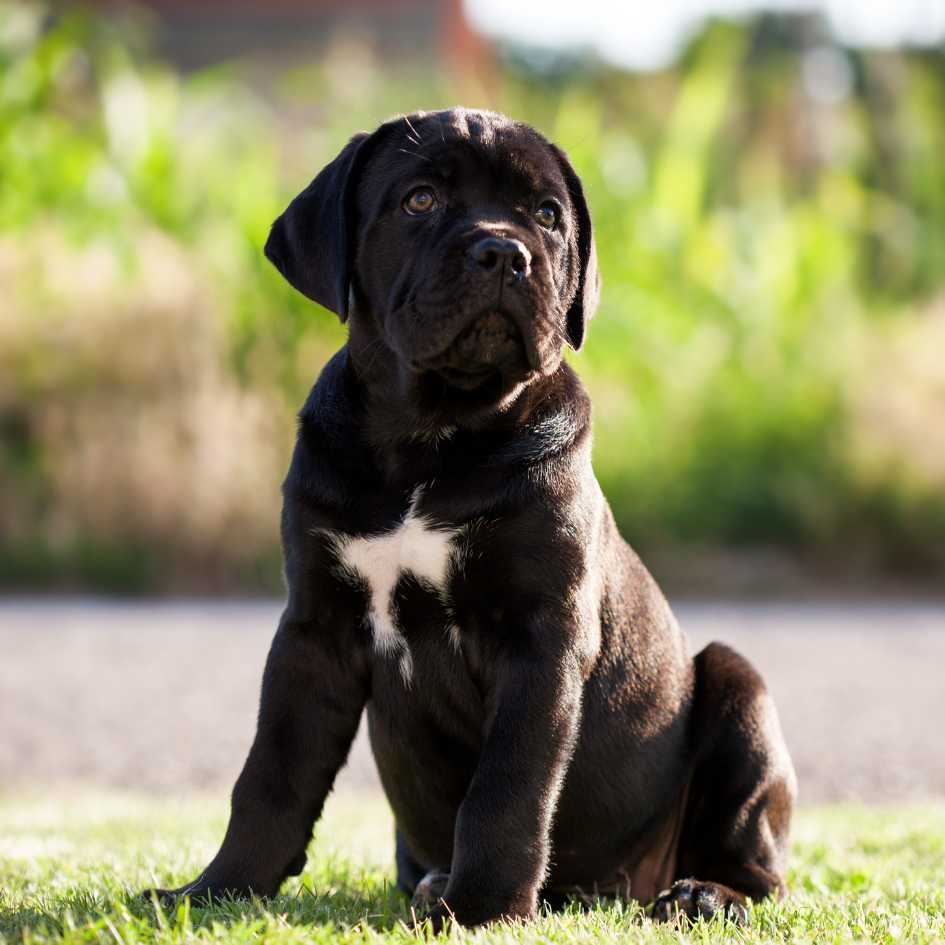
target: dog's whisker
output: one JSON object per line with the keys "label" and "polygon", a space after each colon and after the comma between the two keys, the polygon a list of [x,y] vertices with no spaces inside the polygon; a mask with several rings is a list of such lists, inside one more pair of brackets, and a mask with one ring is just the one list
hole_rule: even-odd
{"label": "dog's whisker", "polygon": [[417,152],[402,148],[398,148],[397,150],[402,153],[412,156],[429,163],[433,163],[431,158],[427,156],[420,154]]}
{"label": "dog's whisker", "polygon": [[409,117],[405,115],[404,120],[411,132],[415,137],[417,139],[416,144],[420,147],[422,139],[420,135],[410,121]]}

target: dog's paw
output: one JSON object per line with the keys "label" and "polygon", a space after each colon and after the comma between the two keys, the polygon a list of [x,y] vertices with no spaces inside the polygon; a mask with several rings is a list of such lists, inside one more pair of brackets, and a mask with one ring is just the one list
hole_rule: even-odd
{"label": "dog's paw", "polygon": [[418,917],[424,917],[431,913],[440,902],[445,892],[450,876],[448,872],[437,870],[431,870],[420,880],[415,889],[411,902],[411,907]]}
{"label": "dog's paw", "polygon": [[172,908],[181,899],[188,894],[182,891],[187,887],[181,887],[177,889],[151,888],[140,891],[139,898],[147,903],[152,903],[156,901],[163,909]]}
{"label": "dog's paw", "polygon": [[730,888],[718,883],[688,879],[675,881],[671,888],[661,893],[653,904],[652,915],[653,921],[666,922],[703,918],[707,919],[720,912],[736,923],[742,924],[747,921],[748,913],[745,897]]}
{"label": "dog's paw", "polygon": [[504,897],[491,897],[482,895],[464,896],[461,891],[455,891],[445,898],[450,874],[431,870],[418,885],[411,904],[418,922],[429,921],[434,932],[439,932],[451,921],[463,927],[475,927],[501,921],[532,919],[537,913],[537,900],[534,896],[511,899]]}
{"label": "dog's paw", "polygon": [[238,887],[208,883],[201,880],[196,880],[191,883],[174,889],[165,889],[157,888],[144,890],[141,894],[141,898],[148,902],[152,902],[156,899],[163,908],[172,908],[182,899],[189,898],[194,905],[203,906],[226,899],[242,899],[249,898],[252,894],[250,890]]}
{"label": "dog's paw", "polygon": [[141,892],[140,898],[151,904],[156,900],[161,907],[165,909],[173,908],[183,899],[189,897],[194,905],[200,905],[209,904],[215,897],[210,890],[201,892],[196,887],[196,883],[173,889],[156,888],[146,889]]}

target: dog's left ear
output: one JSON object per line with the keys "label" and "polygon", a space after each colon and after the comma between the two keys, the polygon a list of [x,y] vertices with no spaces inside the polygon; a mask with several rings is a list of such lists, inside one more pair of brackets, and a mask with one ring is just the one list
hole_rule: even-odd
{"label": "dog's left ear", "polygon": [[579,350],[583,343],[587,324],[595,313],[599,302],[600,284],[592,225],[581,182],[563,151],[555,145],[550,145],[559,163],[568,188],[577,223],[576,245],[578,260],[578,275],[576,291],[567,313],[566,322],[567,339],[574,350]]}
{"label": "dog's left ear", "polygon": [[354,200],[359,174],[366,160],[368,145],[376,135],[360,133],[353,137],[336,158],[324,168],[273,224],[264,250],[267,257],[293,287],[314,301],[338,315],[343,323],[347,318],[351,267],[354,250],[353,233],[355,209]]}

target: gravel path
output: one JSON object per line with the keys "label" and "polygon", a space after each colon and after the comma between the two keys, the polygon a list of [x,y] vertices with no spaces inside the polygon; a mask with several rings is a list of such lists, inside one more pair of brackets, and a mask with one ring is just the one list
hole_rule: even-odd
{"label": "gravel path", "polygon": [[[280,610],[277,603],[160,602],[120,603],[85,600],[0,600],[0,787],[6,790],[76,783],[176,791],[187,789],[228,790],[240,767],[252,735],[262,664]],[[675,608],[696,649],[712,639],[726,640],[751,658],[765,675],[774,694],[798,772],[803,801],[810,803],[852,798],[876,801],[945,797],[945,604],[832,604],[786,605],[685,603]],[[378,787],[370,752],[362,731],[338,785],[344,789]]]}

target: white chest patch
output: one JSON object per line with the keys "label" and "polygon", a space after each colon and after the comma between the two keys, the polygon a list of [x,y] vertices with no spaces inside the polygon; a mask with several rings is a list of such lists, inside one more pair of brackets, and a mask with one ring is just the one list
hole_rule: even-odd
{"label": "white chest patch", "polygon": [[[431,522],[415,512],[419,497],[419,489],[414,495],[409,508],[401,524],[391,531],[370,537],[333,536],[337,555],[343,570],[367,587],[369,595],[369,619],[372,630],[374,647],[380,654],[399,657],[400,670],[405,682],[409,682],[412,672],[412,660],[405,637],[398,627],[395,613],[394,592],[401,577],[407,572],[438,595],[448,608],[447,583],[456,546],[453,540],[458,532],[434,527]],[[450,634],[455,645],[456,635],[451,628]]]}

